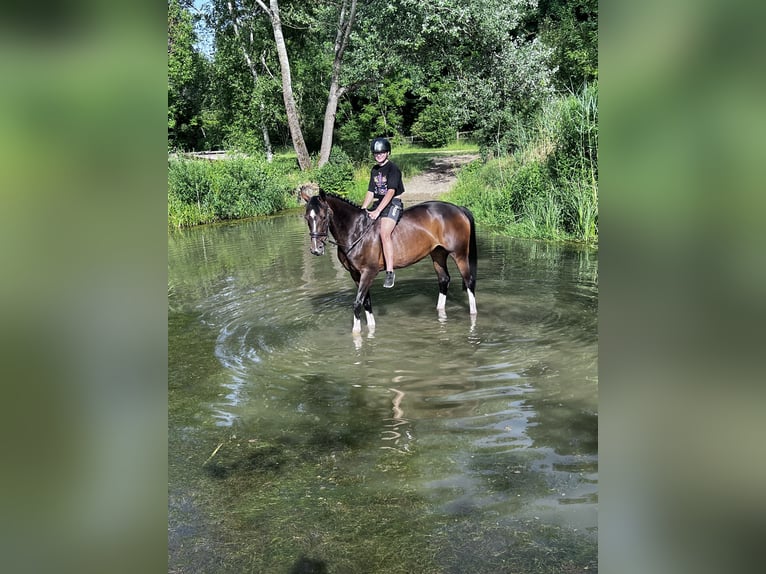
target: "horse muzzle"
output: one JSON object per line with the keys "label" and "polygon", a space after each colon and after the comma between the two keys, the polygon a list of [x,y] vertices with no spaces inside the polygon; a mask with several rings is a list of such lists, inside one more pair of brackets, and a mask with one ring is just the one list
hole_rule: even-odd
{"label": "horse muzzle", "polygon": [[327,234],[314,234],[310,234],[311,239],[310,252],[314,255],[320,256],[324,254],[325,248],[325,243],[327,238]]}

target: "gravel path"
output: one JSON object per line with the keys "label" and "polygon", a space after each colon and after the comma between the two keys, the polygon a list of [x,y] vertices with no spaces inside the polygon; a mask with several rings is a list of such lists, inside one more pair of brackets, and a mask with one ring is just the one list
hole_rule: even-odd
{"label": "gravel path", "polygon": [[457,180],[457,173],[462,166],[479,157],[475,154],[462,154],[433,158],[431,166],[422,173],[405,181],[405,192],[402,197],[405,207],[431,200],[439,199],[440,196],[450,190]]}

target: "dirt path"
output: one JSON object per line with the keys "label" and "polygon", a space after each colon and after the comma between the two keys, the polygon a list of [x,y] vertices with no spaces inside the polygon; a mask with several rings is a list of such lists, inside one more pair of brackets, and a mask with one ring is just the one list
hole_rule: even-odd
{"label": "dirt path", "polygon": [[437,199],[452,188],[456,181],[458,171],[462,166],[479,157],[475,154],[463,154],[434,158],[430,167],[424,172],[405,181],[405,192],[402,198],[406,207],[427,201]]}

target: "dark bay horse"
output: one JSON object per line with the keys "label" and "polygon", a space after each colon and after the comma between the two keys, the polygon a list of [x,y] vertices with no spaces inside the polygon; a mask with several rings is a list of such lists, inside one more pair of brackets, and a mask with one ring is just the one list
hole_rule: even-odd
{"label": "dark bay horse", "polygon": [[[477,253],[474,218],[467,208],[440,201],[428,201],[405,209],[392,234],[395,257],[394,268],[408,267],[430,254],[438,279],[439,293],[437,309],[443,315],[450,278],[447,268],[447,256],[452,256],[463,278],[463,288],[467,291],[471,317],[477,314],[475,296]],[[333,236],[339,260],[358,286],[353,308],[354,312],[353,333],[361,332],[361,310],[365,309],[368,328],[372,333],[375,327],[369,290],[374,278],[385,266],[378,228],[380,222],[371,220],[365,210],[343,198],[320,190],[317,195],[311,196],[306,190],[311,186],[302,186],[301,197],[306,202],[305,219],[309,228],[311,254],[323,255],[329,232]]]}

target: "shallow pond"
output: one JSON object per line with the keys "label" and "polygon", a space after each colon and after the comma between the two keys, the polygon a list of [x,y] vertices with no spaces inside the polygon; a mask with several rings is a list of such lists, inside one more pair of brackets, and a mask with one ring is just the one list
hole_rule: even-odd
{"label": "shallow pond", "polygon": [[397,273],[396,288],[383,290],[381,273],[371,290],[377,325],[374,335],[351,336],[353,283],[330,249],[324,257],[311,256],[302,211],[271,218],[170,233],[169,237],[169,572],[245,572],[410,573],[593,572],[597,571],[597,345],[598,254],[595,249],[513,240],[478,232],[477,319],[471,322],[456,267],[449,263],[453,278],[444,318],[435,311],[438,289],[429,258]]}

